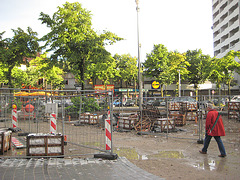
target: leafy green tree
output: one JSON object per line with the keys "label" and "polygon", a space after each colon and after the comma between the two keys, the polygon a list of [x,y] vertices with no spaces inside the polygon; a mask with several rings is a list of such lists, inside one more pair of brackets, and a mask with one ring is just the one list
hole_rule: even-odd
{"label": "leafy green tree", "polygon": [[36,66],[34,65],[33,67],[32,63],[36,60],[34,59],[30,61],[30,66],[27,67],[26,71],[26,75],[24,79],[23,83],[25,87],[29,87],[32,86],[30,87],[42,88],[42,86],[38,84],[39,79],[41,79],[41,72],[39,72],[36,70]]}
{"label": "leafy green tree", "polygon": [[164,45],[160,44],[156,45],[154,45],[152,52],[149,54],[147,54],[147,60],[143,63],[144,69],[144,73],[146,76],[155,78],[161,85],[161,93],[163,97],[163,85],[167,85],[169,82],[173,81],[173,77],[169,72],[169,68],[170,62],[168,56],[169,54],[167,49]]}
{"label": "leafy green tree", "polygon": [[122,87],[122,83],[123,81],[126,82],[126,87],[127,87],[132,83],[134,83],[135,93],[136,96],[136,83],[138,75],[137,58],[135,57],[133,57],[129,54],[125,54],[121,55],[115,54],[114,57],[115,61],[116,59],[117,66],[117,70],[119,74],[118,73],[115,77],[115,80],[121,83],[121,87]]}
{"label": "leafy green tree", "polygon": [[116,62],[114,58],[110,55],[106,56],[101,56],[98,58],[98,62],[100,63],[96,63],[94,66],[93,71],[94,72],[96,77],[100,80],[103,81],[103,85],[104,83],[106,90],[107,88],[107,86],[106,85],[110,83],[110,79],[114,78],[117,73],[116,64]]}
{"label": "leafy green tree", "polygon": [[188,50],[186,53],[186,61],[190,63],[190,65],[188,68],[189,73],[188,76],[188,80],[190,84],[194,84],[194,87],[196,92],[196,96],[198,96],[198,94],[199,84],[203,84],[207,79],[208,75],[208,68],[210,64],[211,58],[209,55],[206,55],[202,54],[202,50],[200,49],[198,50]]}
{"label": "leafy green tree", "polygon": [[19,66],[24,63],[28,63],[27,58],[31,58],[35,56],[39,48],[37,33],[33,31],[29,26],[26,33],[20,28],[16,29],[18,30],[13,30],[14,36],[11,38],[2,39],[2,34],[3,36],[4,32],[0,33],[0,59],[3,68],[7,68],[7,71],[3,71],[4,75],[8,81],[9,87],[11,88],[15,86],[12,82],[13,77],[12,76],[12,72],[14,68],[15,67]]}
{"label": "leafy green tree", "polygon": [[62,7],[58,7],[58,11],[53,14],[52,19],[48,14],[41,13],[39,18],[42,22],[42,23],[47,25],[51,30],[47,35],[43,36],[42,40],[46,42],[44,47],[51,47],[46,51],[52,51],[53,53],[52,58],[56,60],[58,58],[69,61],[72,71],[77,79],[82,83],[82,87],[84,90],[84,82],[86,73],[85,70],[87,69],[88,65],[95,56],[104,50],[106,51],[104,47],[105,44],[111,44],[121,39],[114,34],[110,32],[105,32],[99,35],[92,30],[91,15],[89,10],[82,8],[81,4],[77,2],[73,3],[66,2]]}
{"label": "leafy green tree", "polygon": [[55,66],[52,66],[51,68],[47,70],[46,75],[46,83],[50,84],[51,85],[51,89],[59,89],[63,88],[63,83],[62,85],[63,80],[64,80],[62,76],[63,74],[63,73],[62,69],[59,68]]}
{"label": "leafy green tree", "polygon": [[27,79],[27,75],[26,71],[23,70],[18,68],[19,67],[14,67],[12,71],[12,75],[11,75],[13,79],[12,78],[12,83],[14,88],[21,88],[23,83],[24,84],[25,84]]}
{"label": "leafy green tree", "polygon": [[2,87],[3,84],[8,82],[8,81],[5,76],[5,72],[8,70],[0,61],[0,86]]}
{"label": "leafy green tree", "polygon": [[118,76],[117,80],[121,79],[121,81],[125,81],[126,82],[127,86],[133,82],[135,83],[137,79],[138,73],[137,62],[137,58],[135,57],[131,57],[131,55],[129,54],[125,54],[121,55],[115,54],[114,57],[115,60],[116,58],[117,68],[118,72],[119,70],[119,75],[121,76]]}
{"label": "leafy green tree", "polygon": [[[46,54],[43,54],[39,56],[41,57],[36,57],[35,59],[31,60],[30,65],[31,65],[28,69],[28,77],[34,79],[28,83],[35,82],[34,86],[38,86],[37,82],[38,82],[39,79],[43,79],[44,81],[43,85],[46,89],[48,83],[49,84],[51,85],[51,89],[54,88],[54,89],[58,88],[62,88],[63,74],[64,74],[63,70],[51,62],[49,58],[46,57]],[[28,84],[31,85],[33,84]]]}
{"label": "leafy green tree", "polygon": [[235,60],[236,57],[240,58],[240,52],[236,51],[236,52],[232,50],[233,51],[229,51],[224,57],[219,59],[217,58],[213,58],[210,66],[209,71],[210,72],[208,77],[213,83],[215,82],[219,91],[219,95],[220,93],[221,82],[228,85],[229,95],[230,95],[231,82],[232,82],[234,78],[233,76],[234,72],[239,73],[240,73],[240,64],[237,62]]}
{"label": "leafy green tree", "polygon": [[147,55],[147,60],[143,63],[145,75],[151,77],[155,78],[161,85],[161,94],[163,98],[163,85],[167,86],[171,84],[176,80],[177,72],[178,69],[181,69],[182,73],[185,74],[186,70],[184,69],[186,65],[184,55],[181,54],[177,52],[168,52],[167,48],[163,45],[161,44],[157,44],[159,45],[154,45],[154,47],[151,53]]}
{"label": "leafy green tree", "polygon": [[65,108],[67,113],[67,115],[69,115],[73,117],[75,117],[79,116],[79,112],[83,113],[88,112],[95,112],[101,110],[101,108],[98,104],[96,100],[93,98],[73,97],[72,99],[71,97],[71,102],[74,104]]}
{"label": "leafy green tree", "polygon": [[[178,78],[180,72],[181,78],[180,76],[181,80],[184,80],[187,76],[189,73],[188,69],[186,69],[190,66],[189,62],[186,61],[186,57],[185,53],[182,54],[176,51],[174,52],[169,52],[169,56],[168,56],[170,64],[169,67],[169,72],[167,72],[176,76],[171,78],[170,77],[168,84],[171,84],[175,78],[175,82]],[[180,82],[178,81],[178,83],[175,83],[179,85]],[[179,90],[178,88],[178,92],[179,94]]]}

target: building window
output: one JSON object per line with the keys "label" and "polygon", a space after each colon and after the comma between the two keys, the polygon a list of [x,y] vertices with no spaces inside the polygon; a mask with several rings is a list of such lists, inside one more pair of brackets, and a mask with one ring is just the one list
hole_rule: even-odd
{"label": "building window", "polygon": [[237,40],[232,40],[234,41],[230,42],[230,47],[236,46],[234,45],[237,44],[239,41],[239,39],[235,39]]}
{"label": "building window", "polygon": [[229,15],[231,15],[238,7],[238,3],[237,3],[229,9]]}
{"label": "building window", "polygon": [[226,51],[228,48],[229,50],[229,45],[226,45],[222,47],[221,50],[222,53]]}
{"label": "building window", "polygon": [[236,22],[238,21],[238,15],[236,16],[231,19],[230,18],[229,25],[230,26]]}
{"label": "building window", "polygon": [[64,80],[63,83],[65,85],[69,85],[68,80]]}
{"label": "building window", "polygon": [[43,79],[39,79],[38,81],[38,85],[43,85]]}
{"label": "building window", "polygon": [[228,3],[227,2],[221,6],[220,9],[220,13],[226,8]]}
{"label": "building window", "polygon": [[217,21],[213,24],[213,28],[214,28],[219,24],[219,20]]}
{"label": "building window", "polygon": [[230,32],[230,37],[234,36],[238,31],[239,33],[239,27],[236,28],[231,31]]}
{"label": "building window", "polygon": [[225,35],[221,37],[221,42],[223,42],[228,38],[228,34]]}
{"label": "building window", "polygon": [[212,9],[214,10],[217,6],[219,4],[218,0],[213,6]]}
{"label": "building window", "polygon": [[228,23],[227,23],[221,27],[221,32],[222,32],[228,27]]}
{"label": "building window", "polygon": [[220,17],[220,22],[224,21],[224,19],[228,16],[228,12],[226,13]]}
{"label": "building window", "polygon": [[214,56],[217,56],[220,52],[220,50],[216,50],[215,52],[214,50]]}
{"label": "building window", "polygon": [[213,18],[214,20],[219,13],[219,11],[217,11],[213,14]]}
{"label": "building window", "polygon": [[214,42],[214,47],[216,47],[219,43],[220,45],[220,39]]}

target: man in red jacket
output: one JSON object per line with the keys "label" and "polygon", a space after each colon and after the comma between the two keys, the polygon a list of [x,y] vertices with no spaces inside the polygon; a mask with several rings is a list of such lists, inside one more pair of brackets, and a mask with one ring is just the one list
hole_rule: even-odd
{"label": "man in red jacket", "polygon": [[207,150],[210,143],[212,137],[214,137],[218,145],[220,153],[219,157],[225,157],[226,155],[225,149],[222,141],[220,136],[225,136],[225,132],[223,123],[221,115],[220,115],[218,120],[216,124],[212,130],[212,128],[217,118],[219,113],[214,109],[213,109],[212,105],[209,105],[207,109],[209,111],[206,118],[206,123],[205,127],[206,133],[204,142],[204,146],[202,150],[200,151],[199,152],[203,154],[207,154]]}

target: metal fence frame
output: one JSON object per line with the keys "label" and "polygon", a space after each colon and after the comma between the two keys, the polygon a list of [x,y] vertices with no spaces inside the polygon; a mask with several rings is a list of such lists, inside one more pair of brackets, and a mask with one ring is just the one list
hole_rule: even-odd
{"label": "metal fence frame", "polygon": [[[105,122],[106,118],[110,118],[111,126],[110,132],[112,137],[112,120],[113,116],[112,109],[113,95],[111,91],[80,91],[42,91],[29,89],[28,92],[38,92],[51,93],[51,103],[47,103],[48,96],[14,96],[14,92],[21,91],[21,89],[0,89],[0,98],[1,102],[0,111],[0,119],[1,128],[7,129],[9,128],[14,131],[13,136],[21,135],[25,136],[29,134],[35,133],[39,135],[39,133],[45,134],[50,132],[51,113],[46,110],[50,107],[56,107],[55,112],[57,115],[56,125],[57,123],[57,134],[61,134],[65,139],[65,151],[64,156],[76,156],[92,155],[100,152],[113,154],[113,143],[111,140],[111,149],[106,151],[105,147],[106,143]],[[74,104],[66,106],[66,100],[74,98],[79,101],[79,107],[75,107],[75,112],[74,110],[70,116],[66,114],[70,112],[67,108]],[[12,106],[15,102],[19,106],[17,110],[18,118],[18,128],[13,128],[12,113]],[[100,105],[101,111],[91,108],[92,112],[85,112],[84,103],[93,103],[88,105],[88,107],[92,106],[95,107],[95,103],[101,103],[96,98],[101,97],[103,101]],[[28,110],[26,107],[28,103],[34,106],[34,109],[31,113],[31,105]],[[110,117],[106,116],[108,111],[110,111]],[[46,102],[42,102],[44,98]],[[9,93],[5,92],[9,90]],[[78,149],[84,149],[82,151]]]}
{"label": "metal fence frame", "polygon": [[[160,100],[163,104],[161,105],[151,106],[157,109],[161,109],[167,113],[162,113],[160,118],[166,118],[167,128],[163,133],[161,132],[144,131],[143,122],[144,109],[140,112],[137,106],[130,107],[131,111],[125,112],[127,108],[122,105],[113,107],[113,100],[114,102],[112,91],[101,91],[97,92],[93,91],[78,91],[74,90],[72,91],[39,91],[46,93],[59,93],[56,95],[51,95],[52,101],[58,102],[61,106],[57,108],[58,112],[57,125],[57,133],[59,133],[64,137],[66,137],[65,142],[68,146],[64,146],[66,150],[63,156],[83,156],[92,155],[100,152],[113,154],[114,142],[112,135],[114,130],[119,131],[130,131],[136,127],[136,124],[130,124],[133,122],[140,122],[140,127],[137,131],[138,134],[153,134],[159,136],[164,136],[167,138],[182,138],[180,137],[175,137],[169,128],[168,120],[170,116],[169,104],[173,99],[175,97],[144,97],[144,103],[149,102],[149,100]],[[14,136],[21,134],[25,135],[29,133],[48,133],[50,130],[50,120],[49,111],[47,115],[45,110],[46,104],[42,106],[45,108],[41,109],[40,105],[42,102],[43,97],[32,96],[27,99],[34,103],[35,108],[32,114],[29,111],[19,122],[19,127],[23,131],[15,132]],[[223,104],[229,101],[231,96],[209,96],[201,95],[197,97],[190,97],[190,98],[198,100],[197,111],[197,138],[187,138],[190,139],[195,140],[199,143],[203,143],[204,134],[204,120],[207,114],[206,110],[207,102],[214,101],[215,105],[219,111],[228,115],[232,112],[229,108],[227,104]],[[12,128],[12,116],[11,118],[12,105],[17,98],[25,98],[20,96],[16,98],[12,92],[20,91],[20,89],[7,89],[12,93],[1,92],[7,90],[5,89],[0,89],[0,119],[0,128]],[[76,110],[75,114],[73,116],[69,115],[66,106],[67,100],[71,98],[78,98],[79,101],[83,102],[83,98],[88,100],[94,96],[103,97],[101,102],[98,98],[98,102],[102,108],[103,107],[99,114],[95,111],[86,113],[81,110],[84,109],[84,104],[80,103]],[[110,124],[111,144],[111,149],[106,151],[106,134],[105,123],[107,118],[110,118],[111,126]],[[127,119],[131,118],[135,120],[129,122],[125,127],[121,127],[121,119]],[[98,123],[91,123],[89,119],[101,115],[101,123],[98,118]],[[239,111],[238,109],[236,119],[240,121]],[[86,115],[89,121],[83,120]],[[107,116],[109,110],[110,117]],[[182,98],[188,97],[190,96],[183,96]],[[47,97],[45,97],[46,103],[47,103]],[[19,109],[17,110],[20,112],[23,110]],[[136,102],[140,101],[134,100]]]}
{"label": "metal fence frame", "polygon": [[[205,130],[204,125],[207,112],[207,108],[206,108],[209,103],[213,103],[216,109],[220,112],[225,116],[227,115],[229,118],[229,112],[232,110],[229,110],[228,103],[231,98],[231,96],[225,95],[220,95],[222,96],[216,95],[201,95],[197,96],[183,96],[180,98],[191,98],[196,101],[197,105],[197,107],[196,111],[198,115],[197,120],[198,131],[197,132],[198,139],[193,138],[199,143],[203,143],[204,136],[205,134]],[[165,105],[160,107],[160,105],[153,105],[152,107],[158,108],[161,107],[165,108],[166,114],[161,117],[163,117],[169,119],[169,103],[174,99],[180,97],[169,97],[171,96],[164,97],[155,96],[151,97],[144,97],[144,101],[143,101],[145,105],[150,100],[157,100],[165,102]],[[138,133],[141,134],[150,134],[166,136],[166,138],[172,137],[176,138],[173,136],[171,136],[170,129],[168,129],[169,125],[168,123],[167,125],[167,129],[164,134],[161,134],[149,131],[147,132],[142,129],[142,123],[143,125],[142,118],[142,112],[140,112],[141,117],[139,117],[138,121],[141,121],[141,128]],[[124,115],[127,114],[123,112],[124,105],[123,104],[115,106],[115,112],[118,112],[120,118],[124,119]],[[240,121],[240,115],[238,113],[237,115],[232,119],[236,119]],[[137,114],[136,110],[137,111],[139,111],[138,107],[135,107],[135,112],[131,112]],[[124,128],[120,129],[117,129],[121,131],[125,129]],[[122,99],[118,99],[117,101],[122,101]],[[151,106],[147,107],[151,109]],[[239,113],[240,109],[238,112]],[[169,122],[168,120],[167,123]]]}

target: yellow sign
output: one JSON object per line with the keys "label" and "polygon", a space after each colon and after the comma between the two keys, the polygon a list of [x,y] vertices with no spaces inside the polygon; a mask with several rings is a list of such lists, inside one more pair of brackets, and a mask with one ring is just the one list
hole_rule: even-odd
{"label": "yellow sign", "polygon": [[160,83],[156,81],[153,81],[152,84],[152,88],[155,89],[159,89],[160,87]]}
{"label": "yellow sign", "polygon": [[17,109],[17,107],[14,103],[12,106],[13,109]]}

